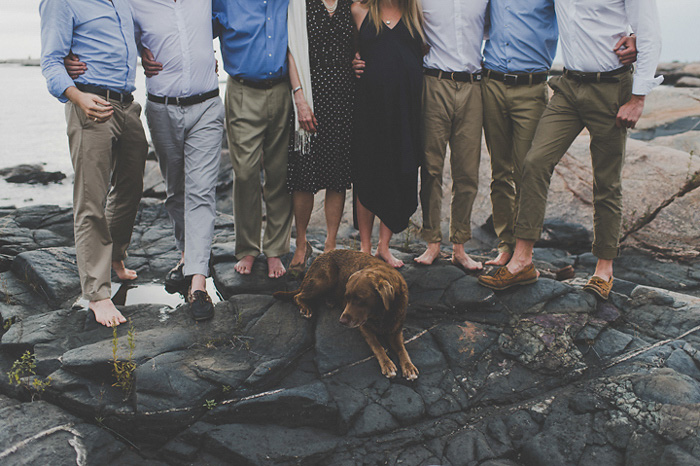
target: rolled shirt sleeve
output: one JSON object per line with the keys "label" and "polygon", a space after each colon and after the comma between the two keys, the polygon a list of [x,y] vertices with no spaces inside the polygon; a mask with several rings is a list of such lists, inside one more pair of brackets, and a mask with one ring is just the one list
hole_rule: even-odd
{"label": "rolled shirt sleeve", "polygon": [[625,5],[627,16],[633,31],[637,38],[638,57],[636,66],[632,94],[637,95],[647,95],[650,91],[663,82],[663,76],[654,77],[660,57],[662,40],[660,31],[659,16],[655,0],[626,0]]}
{"label": "rolled shirt sleeve", "polygon": [[71,49],[72,36],[73,14],[69,7],[64,0],[42,0],[39,7],[41,19],[41,65],[42,73],[46,79],[49,92],[61,102],[68,102],[64,92],[75,84],[66,71],[63,60],[69,53]]}

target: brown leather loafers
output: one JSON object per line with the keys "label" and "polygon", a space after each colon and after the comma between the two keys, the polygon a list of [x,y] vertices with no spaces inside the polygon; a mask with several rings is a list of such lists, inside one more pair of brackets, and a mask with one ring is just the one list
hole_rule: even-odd
{"label": "brown leather loafers", "polygon": [[591,293],[598,297],[602,300],[608,300],[609,294],[612,288],[613,284],[613,276],[607,282],[601,278],[594,275],[589,279],[587,283],[583,288],[583,290]]}
{"label": "brown leather loafers", "polygon": [[484,286],[494,290],[504,290],[517,285],[523,285],[535,283],[538,278],[537,271],[532,263],[514,275],[504,266],[496,270],[495,274],[491,276],[487,275],[482,275],[478,277],[478,282]]}

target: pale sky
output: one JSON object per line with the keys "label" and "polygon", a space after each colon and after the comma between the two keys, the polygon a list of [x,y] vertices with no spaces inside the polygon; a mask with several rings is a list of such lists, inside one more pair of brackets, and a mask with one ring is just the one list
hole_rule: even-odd
{"label": "pale sky", "polygon": [[[662,30],[663,43],[662,54],[662,61],[700,61],[700,0],[657,0]],[[0,0],[0,59],[13,58],[38,58],[40,54],[39,21],[38,6],[41,0]]]}

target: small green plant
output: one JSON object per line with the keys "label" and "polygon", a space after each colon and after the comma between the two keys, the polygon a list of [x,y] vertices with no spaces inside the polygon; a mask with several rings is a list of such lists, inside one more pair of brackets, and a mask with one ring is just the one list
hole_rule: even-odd
{"label": "small green plant", "polygon": [[205,402],[203,405],[207,410],[211,410],[215,408],[217,405],[216,401],[212,399],[213,400],[205,400]]}
{"label": "small green plant", "polygon": [[104,417],[100,416],[96,416],[95,418],[95,422],[99,425],[102,425],[104,421]]}
{"label": "small green plant", "polygon": [[118,343],[117,326],[113,327],[112,348],[112,373],[116,381],[112,386],[120,388],[127,399],[133,390],[134,380],[134,372],[137,366],[133,360],[133,355],[135,348],[135,329],[130,319],[129,321],[129,329],[127,335],[127,343],[129,352],[126,360],[119,360],[117,355]]}
{"label": "small green plant", "polygon": [[11,370],[6,374],[8,375],[10,384],[20,386],[22,383],[22,378],[37,374],[35,372],[36,365],[34,356],[30,351],[26,351],[20,358],[13,363]]}
{"label": "small green plant", "polygon": [[50,377],[43,379],[36,377],[36,366],[35,357],[30,351],[26,351],[19,359],[14,362],[11,370],[7,373],[10,385],[15,385],[29,390],[32,394],[32,402],[38,396],[44,393],[46,389],[51,385],[52,378]]}
{"label": "small green plant", "polygon": [[14,323],[14,319],[10,318],[12,319],[8,319],[3,322],[3,330],[5,331],[9,330],[13,323]]}
{"label": "small green plant", "polygon": [[228,393],[231,389],[232,387],[228,385],[223,385],[222,388],[222,392],[224,393]]}

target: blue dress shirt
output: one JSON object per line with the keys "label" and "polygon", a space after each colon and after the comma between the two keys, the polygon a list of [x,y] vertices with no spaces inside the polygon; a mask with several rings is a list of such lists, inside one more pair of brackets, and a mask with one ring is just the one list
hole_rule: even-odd
{"label": "blue dress shirt", "polygon": [[41,42],[42,46],[41,61],[42,72],[47,81],[49,92],[63,102],[68,101],[63,92],[68,88],[75,85],[65,69],[63,59],[71,50],[83,62],[87,64],[87,71],[75,80],[75,82],[97,86],[119,92],[133,92],[134,86],[137,52],[134,36],[134,26],[130,7],[127,0],[42,0],[39,7],[41,18]]}
{"label": "blue dress shirt", "polygon": [[287,75],[287,13],[289,0],[213,0],[213,14],[215,35],[219,36],[225,71],[231,76],[258,81],[283,77]]}
{"label": "blue dress shirt", "polygon": [[484,67],[493,70],[503,73],[526,73],[543,72],[549,70],[556,54],[558,35],[558,31],[553,0],[491,0],[489,8],[490,22],[487,39],[484,50]]}

